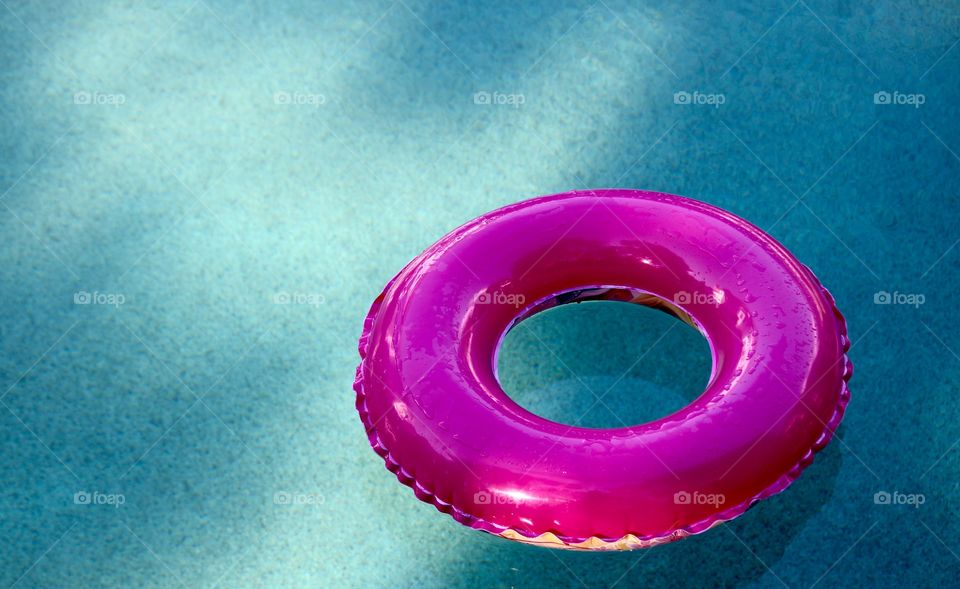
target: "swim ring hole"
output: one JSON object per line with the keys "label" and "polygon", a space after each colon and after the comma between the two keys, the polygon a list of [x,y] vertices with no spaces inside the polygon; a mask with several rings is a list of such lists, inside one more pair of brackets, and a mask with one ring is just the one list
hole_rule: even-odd
{"label": "swim ring hole", "polygon": [[706,389],[712,374],[713,359],[711,347],[706,338],[672,302],[640,291],[617,287],[567,291],[518,310],[518,317],[502,338],[495,360],[495,368],[500,384],[509,397],[525,409],[541,417],[561,424],[600,429],[634,426],[656,420],[686,406]]}

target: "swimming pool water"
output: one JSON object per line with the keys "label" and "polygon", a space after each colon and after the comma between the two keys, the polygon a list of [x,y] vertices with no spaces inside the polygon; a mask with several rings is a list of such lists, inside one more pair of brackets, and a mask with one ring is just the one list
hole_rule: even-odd
{"label": "swimming pool water", "polygon": [[[954,586],[960,575],[960,403],[960,340],[952,321],[960,280],[960,106],[960,6],[955,2],[914,4],[806,0],[766,3],[696,1],[673,7],[623,2],[436,2],[405,0],[234,3],[219,1],[39,3],[5,0],[0,7],[0,213],[3,319],[0,325],[0,585],[19,587],[734,587]],[[766,229],[823,279],[847,317],[853,343],[853,398],[838,436],[791,488],[708,533],[648,551],[612,554],[558,552],[519,545],[464,528],[413,497],[371,451],[352,404],[357,340],[369,303],[408,260],[452,228],[498,206],[542,194],[611,185],[670,192],[716,204]],[[549,311],[528,324],[538,335],[512,334],[500,368],[508,391],[561,422],[582,418],[591,390],[614,386],[615,413],[586,415],[595,424],[655,417],[691,399],[710,367],[695,333],[656,340],[671,320],[588,304]]]}

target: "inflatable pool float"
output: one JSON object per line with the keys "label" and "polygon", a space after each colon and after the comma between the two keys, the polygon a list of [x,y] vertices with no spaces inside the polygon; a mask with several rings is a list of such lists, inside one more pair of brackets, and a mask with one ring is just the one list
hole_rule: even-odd
{"label": "inflatable pool float", "polygon": [[[753,503],[786,489],[831,439],[849,399],[847,383],[852,374],[845,323],[832,298],[811,271],[762,230],[721,209],[679,196],[631,190],[574,191],[532,199],[485,214],[446,235],[403,268],[375,300],[364,323],[355,385],[357,407],[371,445],[392,472],[420,498],[467,526],[513,540],[558,548],[601,550],[642,548],[696,534],[744,513]],[[548,421],[522,408],[502,390],[496,375],[496,354],[506,332],[520,321],[557,304],[595,299],[618,300],[657,306],[701,330],[712,350],[712,373],[705,391],[682,410],[646,424],[612,429],[591,429]]]}

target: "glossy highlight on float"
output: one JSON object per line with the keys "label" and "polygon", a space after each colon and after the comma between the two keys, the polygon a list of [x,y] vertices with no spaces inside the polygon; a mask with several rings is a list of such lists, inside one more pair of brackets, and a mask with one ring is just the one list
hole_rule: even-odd
{"label": "glossy highlight on float", "polygon": [[[403,268],[375,300],[364,323],[356,381],[357,407],[372,447],[395,475],[421,499],[467,526],[513,540],[551,547],[594,550],[636,549],[676,540],[736,517],[756,502],[786,489],[830,440],[849,400],[847,382],[853,374],[845,323],[831,296],[811,272],[765,232],[730,213],[698,201],[663,193],[613,189],[568,192],[516,203],[481,216],[446,235]],[[614,429],[589,429],[548,421],[520,407],[502,389],[496,377],[495,356],[506,332],[518,322],[554,305],[591,299],[617,300],[655,306],[699,328],[710,344],[714,365],[706,390],[685,408],[649,423]]]}

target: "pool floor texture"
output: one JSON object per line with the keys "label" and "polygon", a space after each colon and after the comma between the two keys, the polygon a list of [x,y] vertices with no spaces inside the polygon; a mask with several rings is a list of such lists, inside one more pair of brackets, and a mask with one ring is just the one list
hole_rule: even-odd
{"label": "pool floor texture", "polygon": [[[413,0],[233,3],[220,0],[153,2],[34,2],[0,1],[0,293],[0,587],[418,587],[956,587],[960,578],[960,333],[954,327],[960,279],[960,5],[956,2],[692,2],[671,6],[611,0],[572,2],[436,2]],[[560,552],[513,543],[468,529],[414,498],[371,450],[354,407],[353,381],[363,317],[375,295],[406,262],[451,229],[491,209],[538,195],[596,187],[640,188],[686,195],[724,208],[765,229],[811,268],[838,300],[853,339],[853,398],[837,437],[791,488],[703,535],[644,551],[607,554]],[[659,339],[673,319],[605,302],[540,315],[509,336],[500,362],[504,387],[525,405],[557,420],[601,426],[657,418],[696,397],[710,372],[705,343],[692,329]],[[593,392],[608,390],[608,406],[591,409]]]}

